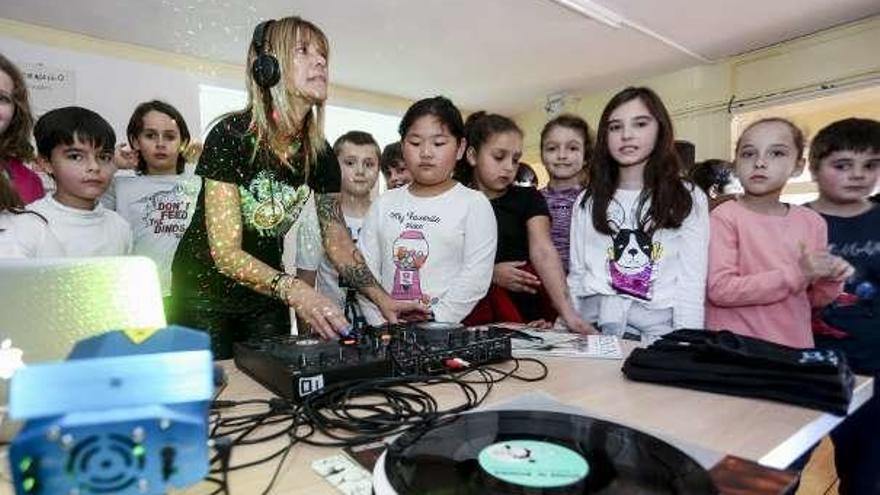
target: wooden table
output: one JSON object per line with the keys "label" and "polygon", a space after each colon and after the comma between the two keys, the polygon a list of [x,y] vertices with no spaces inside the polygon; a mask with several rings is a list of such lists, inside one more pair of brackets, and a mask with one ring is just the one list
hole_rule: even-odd
{"label": "wooden table", "polygon": [[[843,418],[813,410],[771,402],[629,381],[620,371],[622,361],[608,360],[551,358],[545,360],[551,373],[543,382],[531,383],[508,380],[496,386],[487,400],[486,405],[503,403],[523,394],[540,390],[561,402],[584,409],[589,413],[654,434],[668,440],[693,445],[710,451],[735,455],[773,468],[783,468],[810,448],[837,425]],[[311,471],[310,462],[339,453],[338,449],[315,447],[301,444],[294,447],[285,463],[273,492],[279,494],[333,494],[336,490]],[[261,466],[233,473],[229,479],[232,494],[260,493],[277,465],[274,461]],[[229,385],[220,398],[229,399],[264,398],[273,396],[229,362],[224,364],[228,373]],[[267,445],[243,447],[233,453],[233,464],[257,459],[281,447],[281,441]],[[859,376],[850,409],[855,410],[872,396],[872,379]],[[195,494],[211,493],[216,486],[205,483],[184,492]],[[459,398],[449,391],[437,390],[437,397],[441,403]],[[524,372],[535,371],[525,367]]]}
{"label": "wooden table", "polygon": [[[678,445],[690,445],[713,452],[730,454],[774,468],[783,468],[806,451],[836,426],[843,418],[808,409],[761,400],[749,399],[629,381],[620,372],[622,361],[608,360],[551,358],[546,360],[551,374],[544,381],[533,383],[508,380],[496,385],[486,401],[487,405],[497,405],[539,390],[566,404],[583,409],[589,414],[640,429]],[[334,494],[336,490],[311,470],[311,461],[339,453],[338,449],[297,444],[289,453],[272,493],[277,494]],[[273,460],[265,464],[231,473],[229,479],[232,494],[260,494],[268,482],[278,463]],[[234,400],[272,397],[271,393],[245,375],[230,362],[224,362],[230,383],[219,398]],[[284,446],[284,440],[278,439],[264,444],[235,448],[232,457],[232,465],[259,459]],[[850,409],[855,410],[871,397],[872,379],[859,376]],[[452,390],[431,389],[442,405],[460,399]],[[215,490],[216,485],[204,482],[183,491],[187,494],[207,494]],[[11,484],[0,482],[0,495],[11,494]],[[243,406],[235,409],[234,413],[254,412],[262,409]],[[537,371],[526,366],[523,373]]]}

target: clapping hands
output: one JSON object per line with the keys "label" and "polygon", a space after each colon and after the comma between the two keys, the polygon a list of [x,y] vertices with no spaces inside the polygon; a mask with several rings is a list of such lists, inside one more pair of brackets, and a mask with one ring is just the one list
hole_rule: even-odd
{"label": "clapping hands", "polygon": [[800,253],[799,266],[806,279],[810,282],[818,280],[843,281],[850,277],[853,273],[854,269],[847,261],[840,257],[832,254],[826,250],[808,252],[805,244],[800,243]]}

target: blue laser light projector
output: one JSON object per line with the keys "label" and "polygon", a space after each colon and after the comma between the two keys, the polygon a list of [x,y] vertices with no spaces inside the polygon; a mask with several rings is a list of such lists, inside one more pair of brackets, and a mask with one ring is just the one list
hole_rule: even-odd
{"label": "blue laser light projector", "polygon": [[159,494],[196,483],[208,475],[209,462],[207,417],[213,393],[213,367],[209,336],[205,332],[171,326],[157,330],[113,331],[81,341],[74,347],[67,361],[34,365],[18,370],[12,378],[10,390],[10,417],[27,421],[10,446],[10,461],[15,490],[17,495]]}

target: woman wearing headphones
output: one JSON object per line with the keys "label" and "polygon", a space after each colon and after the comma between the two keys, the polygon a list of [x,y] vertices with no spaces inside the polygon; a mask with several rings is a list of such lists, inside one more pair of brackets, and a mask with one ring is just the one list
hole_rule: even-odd
{"label": "woman wearing headphones", "polygon": [[338,201],[341,170],[322,133],[328,74],[328,39],[317,26],[296,16],[261,23],[256,27],[248,55],[248,105],[244,110],[223,116],[208,134],[196,172],[204,180],[192,221],[177,249],[172,266],[172,322],[210,332],[215,359],[231,358],[233,342],[259,336],[289,334],[289,306],[326,339],[345,332],[349,325],[338,306],[284,270],[281,262],[283,238],[310,196],[314,194],[324,247],[340,274],[378,305],[389,322],[397,321],[397,313],[427,311],[417,303],[393,301],[376,281],[349,237]]}

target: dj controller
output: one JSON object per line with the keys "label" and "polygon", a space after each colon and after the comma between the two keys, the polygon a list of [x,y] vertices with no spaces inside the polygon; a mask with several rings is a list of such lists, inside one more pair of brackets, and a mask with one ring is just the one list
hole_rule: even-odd
{"label": "dj controller", "polygon": [[296,401],[329,385],[339,382],[362,379],[399,376],[421,376],[443,373],[511,359],[511,345],[509,332],[491,327],[465,327],[460,325],[434,322],[364,327],[361,331],[335,341],[325,341],[312,337],[282,336],[235,344],[234,355],[236,366],[281,397]]}

